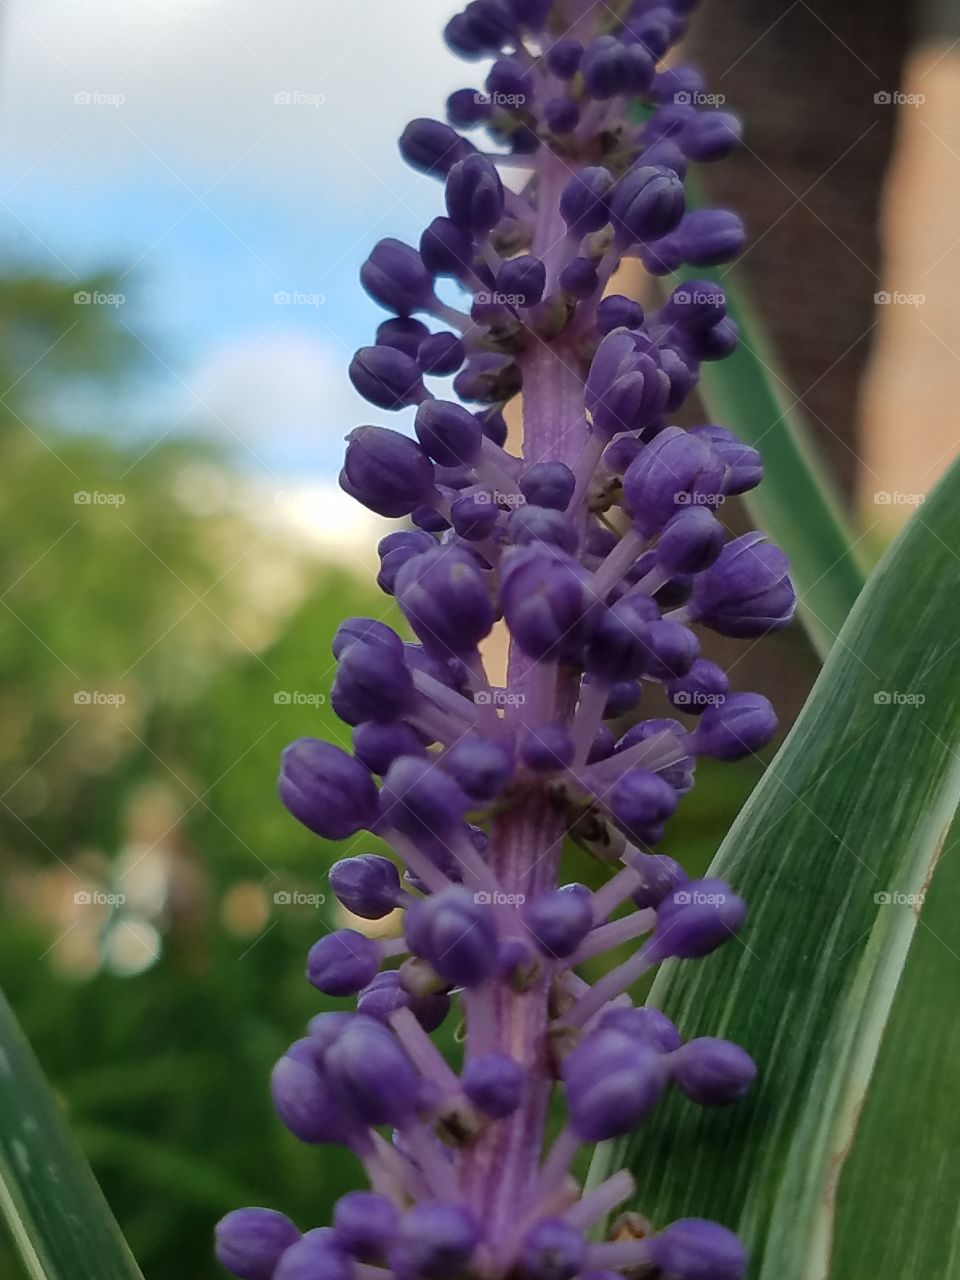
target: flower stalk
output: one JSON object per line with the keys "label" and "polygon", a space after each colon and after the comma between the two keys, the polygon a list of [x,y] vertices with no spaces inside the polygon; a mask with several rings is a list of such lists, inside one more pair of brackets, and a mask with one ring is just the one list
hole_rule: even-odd
{"label": "flower stalk", "polygon": [[[448,123],[417,119],[403,132],[400,149],[412,167],[443,180],[446,212],[427,227],[417,248],[389,239],[376,244],[360,273],[366,290],[390,315],[349,366],[354,387],[378,409],[413,415],[413,435],[368,424],[349,435],[341,486],[375,512],[413,523],[381,540],[379,586],[395,599],[415,641],[375,619],[347,619],[336,633],[332,707],[353,732],[353,753],[307,738],[285,750],[279,795],[295,818],[326,840],[376,833],[394,852],[346,857],[330,873],[334,893],[354,915],[374,921],[401,907],[404,937],[384,945],[351,928],[323,936],[308,953],[307,979],[327,996],[356,998],[356,1012],[320,1013],[274,1068],[271,1084],[279,1119],[305,1143],[345,1145],[359,1157],[373,1188],[340,1199],[330,1227],[301,1231],[273,1209],[236,1210],[217,1227],[217,1256],[241,1280],[601,1280],[645,1268],[679,1280],[738,1280],[747,1264],[741,1243],[722,1225],[694,1218],[637,1229],[636,1213],[611,1241],[591,1243],[589,1229],[632,1198],[633,1180],[625,1169],[585,1190],[571,1173],[582,1148],[639,1129],[670,1087],[702,1106],[733,1105],[751,1085],[755,1065],[738,1046],[710,1038],[687,1040],[661,1012],[632,1004],[635,981],[666,959],[700,960],[740,930],[747,907],[724,881],[694,879],[657,849],[665,825],[692,784],[698,756],[736,760],[769,742],[777,723],[764,697],[732,690],[726,673],[700,655],[699,629],[752,638],[787,624],[796,604],[783,555],[756,533],[730,539],[720,517],[723,502],[760,482],[760,457],[724,427],[671,425],[706,361],[728,355],[738,340],[720,286],[707,279],[677,286],[654,313],[605,287],[625,258],[662,277],[686,263],[709,268],[737,255],[745,238],[729,210],[686,211],[683,180],[689,162],[721,159],[740,138],[734,117],[695,105],[703,84],[692,67],[659,65],[685,31],[693,0],[634,0],[613,10],[581,0],[474,0],[447,25],[447,43],[468,60],[492,59],[483,90],[461,89],[448,100]],[[610,866],[601,889],[558,883],[566,843]],[[479,648],[496,624],[510,632],[506,687],[492,687]],[[457,1009],[466,1026],[461,1054],[448,1064],[428,1037]],[[633,953],[590,985],[575,967],[632,942]],[[522,454],[508,452],[502,409],[522,393]],[[547,1118],[560,1095],[566,1120],[549,1142]],[[498,161],[523,177],[518,191],[505,188]],[[648,106],[641,125],[624,108],[638,98]],[[494,152],[460,133],[483,127]],[[451,377],[455,399],[427,384]]]}

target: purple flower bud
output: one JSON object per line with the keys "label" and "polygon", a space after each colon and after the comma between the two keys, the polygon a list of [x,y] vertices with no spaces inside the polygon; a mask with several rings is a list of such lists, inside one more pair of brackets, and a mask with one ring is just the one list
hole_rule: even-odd
{"label": "purple flower bud", "polygon": [[394,648],[357,643],[350,646],[341,654],[337,673],[331,691],[331,703],[339,717],[349,724],[356,725],[365,721],[390,721],[399,716],[415,696],[412,681],[404,663],[400,643]]}
{"label": "purple flower bud", "polygon": [[701,361],[715,361],[727,358],[736,348],[739,342],[739,329],[732,317],[727,316],[710,328],[691,335],[687,341],[687,346],[692,356]]}
{"label": "purple flower bud", "polygon": [[672,573],[688,574],[702,572],[718,558],[725,540],[725,532],[723,527],[706,507],[696,507],[686,511],[680,512],[670,520],[663,530],[657,548],[657,560],[662,567]]}
{"label": "purple flower bud", "polygon": [[712,662],[698,658],[687,674],[668,683],[666,691],[671,704],[678,710],[693,715],[700,715],[710,707],[719,705],[729,691],[729,680],[721,668]]}
{"label": "purple flower bud", "polygon": [[562,269],[558,278],[559,288],[575,300],[583,300],[593,295],[599,289],[599,278],[594,263],[586,257],[576,257]]}
{"label": "purple flower bud", "polygon": [[623,485],[625,504],[640,532],[648,537],[660,530],[675,513],[687,506],[714,500],[721,490],[724,474],[723,464],[707,442],[676,427],[669,427],[658,435],[630,465],[624,474]]}
{"label": "purple flower bud", "polygon": [[277,1263],[285,1250],[300,1239],[300,1233],[293,1223],[283,1214],[267,1208],[249,1208],[232,1211],[217,1224],[215,1250],[218,1262],[242,1280],[271,1280]]}
{"label": "purple flower bud", "polygon": [[560,511],[564,511],[572,499],[575,488],[575,478],[572,471],[563,463],[554,461],[547,461],[532,465],[521,474],[519,481],[519,488],[527,503]]}
{"label": "purple flower bud", "polygon": [[696,266],[709,267],[729,262],[741,252],[746,242],[746,233],[741,219],[732,211],[721,209],[704,209],[690,212],[685,215],[676,232],[680,249],[686,262]]}
{"label": "purple flower bud", "polygon": [[529,255],[521,255],[504,262],[496,277],[496,293],[510,298],[512,305],[522,308],[528,308],[537,304],[542,299],[546,282],[546,269],[544,264],[539,258]]}
{"label": "purple flower bud", "polygon": [[560,79],[565,80],[573,79],[579,68],[583,53],[583,47],[576,39],[565,38],[557,41],[551,46],[547,53],[546,59],[549,70]]}
{"label": "purple flower bud", "polygon": [[502,792],[513,774],[513,759],[507,747],[476,734],[471,734],[461,739],[440,757],[440,765],[453,776],[463,790],[472,800],[484,805],[492,803]]}
{"label": "purple flower bud", "polygon": [[708,707],[703,713],[697,728],[691,739],[691,745],[698,754],[729,761],[743,758],[763,748],[775,735],[777,727],[776,715],[769,701],[758,693],[728,693],[721,704]]}
{"label": "purple flower bud", "polygon": [[448,376],[454,374],[463,364],[465,357],[465,351],[463,343],[459,336],[451,332],[443,332],[427,336],[421,343],[417,352],[417,362],[424,373],[439,376]]}
{"label": "purple flower bud", "polygon": [[589,1034],[565,1060],[563,1070],[571,1128],[583,1142],[598,1142],[625,1135],[641,1125],[653,1110],[663,1091],[666,1077],[665,1059],[658,1046],[640,1042],[635,1038],[616,1031],[606,1030]]}
{"label": "purple flower bud", "polygon": [[643,46],[637,44],[625,45],[612,36],[601,36],[585,48],[580,67],[588,95],[602,101],[627,93],[642,93],[651,83],[654,73],[654,60]]}
{"label": "purple flower bud", "polygon": [[490,906],[465,889],[452,887],[411,905],[405,914],[404,931],[411,950],[429,962],[439,975],[451,985],[470,987],[483,982],[494,972],[497,960],[496,931]]}
{"label": "purple flower bud", "polygon": [[728,429],[713,424],[690,428],[690,433],[707,440],[728,469],[724,483],[724,493],[729,496],[737,495],[756,487],[763,475],[762,461],[757,450],[743,443]]}
{"label": "purple flower bud", "polygon": [[430,335],[427,326],[414,318],[392,318],[381,323],[376,330],[376,345],[385,346],[397,349],[412,359],[416,358],[421,342]]}
{"label": "purple flower bud", "polygon": [[423,449],[435,462],[445,467],[469,466],[476,460],[480,452],[482,440],[482,432],[475,416],[466,409],[451,401],[429,400],[420,405],[415,420],[415,431]]}
{"label": "purple flower bud", "polygon": [[662,413],[669,387],[657,363],[650,355],[638,350],[635,337],[628,330],[618,329],[603,338],[596,351],[586,380],[585,401],[596,431],[607,436],[646,427]]}
{"label": "purple flower bud", "polygon": [[469,806],[468,798],[453,778],[438,767],[436,761],[420,757],[401,757],[391,766],[383,781],[380,797],[380,807],[383,823],[400,831],[416,842],[442,842],[460,827]]}
{"label": "purple flower bud", "polygon": [[458,162],[450,169],[446,184],[446,203],[449,216],[456,225],[471,235],[484,235],[494,228],[503,215],[505,197],[501,180],[495,166],[484,157],[475,153]]}
{"label": "purple flower bud", "polygon": [[333,1227],[338,1244],[348,1253],[362,1262],[373,1263],[383,1258],[399,1225],[400,1215],[393,1202],[383,1195],[371,1192],[357,1191],[342,1196],[335,1205],[333,1216]]}
{"label": "purple flower bud", "polygon": [[565,889],[538,892],[524,903],[523,919],[539,950],[550,958],[565,958],[573,954],[593,925],[592,903],[589,893]]}
{"label": "purple flower bud", "polygon": [[586,1257],[587,1243],[582,1233],[559,1218],[547,1218],[541,1220],[528,1230],[522,1242],[519,1258],[519,1273],[523,1280],[572,1280],[581,1270]]}
{"label": "purple flower bud", "polygon": [[739,931],[746,917],[746,904],[733,893],[725,881],[710,878],[690,881],[665,898],[658,909],[652,948],[657,957],[699,958],[707,955]]}
{"label": "purple flower bud", "polygon": [[296,1055],[296,1046],[292,1046],[291,1051],[277,1062],[270,1076],[270,1088],[274,1106],[281,1121],[290,1132],[301,1141],[314,1144],[331,1144],[341,1142],[351,1134],[351,1123],[334,1097],[327,1080],[307,1058],[306,1054]]}
{"label": "purple flower bud", "polygon": [[495,616],[487,585],[472,554],[449,547],[439,547],[406,563],[397,575],[395,590],[397,601],[414,630],[427,647],[444,656],[469,653],[492,628]]}
{"label": "purple flower bud", "polygon": [[310,948],[307,961],[307,977],[313,986],[328,995],[341,996],[354,994],[369,983],[379,969],[380,953],[377,944],[371,939],[353,930],[342,929],[323,937]]}
{"label": "purple flower bud", "polygon": [[575,174],[566,184],[561,194],[559,205],[561,215],[571,235],[580,238],[607,225],[609,218],[608,197],[614,184],[613,176],[607,169],[600,167],[587,167]]}
{"label": "purple flower bud", "polygon": [[[677,745],[685,741],[686,733],[682,725],[677,721],[669,719],[652,719],[639,722],[630,728],[616,744],[616,753],[619,754],[638,744],[667,732],[672,733]],[[658,770],[659,776],[681,795],[691,787],[695,760],[694,756],[688,755],[671,765]]]}
{"label": "purple flower bud", "polygon": [[631,895],[631,900],[639,909],[656,908],[670,894],[685,883],[688,878],[682,867],[672,858],[663,854],[650,855],[638,854],[629,862],[631,866],[642,874],[643,878],[641,883]]}
{"label": "purple flower bud", "polygon": [[576,552],[578,541],[576,525],[559,511],[551,508],[527,504],[517,508],[509,515],[506,525],[507,536],[516,546],[529,546],[546,545],[556,547],[570,555]]}
{"label": "purple flower bud", "polygon": [[690,629],[678,623],[667,621],[650,623],[644,639],[646,650],[645,672],[651,679],[668,680],[682,677],[691,669],[700,652],[699,641]]}
{"label": "purple flower bud", "polygon": [[662,70],[656,75],[652,89],[651,97],[658,103],[676,102],[680,94],[679,102],[688,101],[696,94],[703,92],[705,88],[705,82],[701,73],[691,66],[679,64]]}
{"label": "purple flower bud", "polygon": [[413,1064],[392,1032],[375,1020],[356,1015],[327,1051],[324,1060],[334,1090],[347,1112],[364,1125],[383,1125],[402,1126],[416,1111],[420,1094],[420,1077]]}
{"label": "purple flower bud", "polygon": [[615,743],[614,735],[606,725],[601,724],[598,728],[591,743],[586,763],[590,765],[608,758],[614,753]]}
{"label": "purple flower bud", "polygon": [[679,223],[685,211],[685,198],[683,182],[676,172],[664,166],[641,163],[629,170],[613,188],[610,199],[610,212],[617,243],[626,247],[636,242],[656,240],[672,231]]}
{"label": "purple flower bud", "polygon": [[281,801],[294,817],[318,835],[331,840],[345,839],[376,820],[377,790],[369,771],[352,757],[333,745],[311,738],[301,738],[289,745],[283,752],[278,788]]}
{"label": "purple flower bud", "polygon": [[475,413],[485,437],[501,448],[505,445],[508,437],[508,427],[501,411],[497,408],[492,408]]}
{"label": "purple flower bud", "polygon": [[670,1062],[670,1071],[675,1084],[691,1100],[705,1106],[725,1106],[736,1102],[746,1094],[756,1077],[756,1067],[750,1055],[739,1046],[731,1042],[711,1037],[704,1037],[690,1041],[673,1055]]}
{"label": "purple flower bud", "polygon": [[460,1280],[468,1271],[471,1258],[480,1238],[479,1228],[468,1210],[458,1205],[433,1201],[423,1201],[415,1205],[404,1214],[396,1238],[389,1252],[389,1268],[397,1280]]}
{"label": "purple flower bud", "polygon": [[411,998],[402,985],[397,970],[388,970],[376,975],[371,982],[358,993],[356,1004],[356,1013],[382,1023],[389,1024],[390,1016],[399,1009],[410,1008]]}
{"label": "purple flower bud", "polygon": [[427,118],[419,118],[410,122],[404,130],[399,142],[399,147],[404,160],[415,170],[436,176],[447,174],[451,166],[475,150],[471,143],[446,124]]}
{"label": "purple flower bud", "polygon": [[682,1042],[679,1033],[671,1020],[659,1010],[649,1005],[637,1008],[615,1007],[607,1010],[600,1018],[599,1028],[618,1032],[667,1053],[672,1053],[680,1048]]}
{"label": "purple flower bud", "polygon": [[542,30],[546,23],[552,8],[552,0],[507,0],[510,10],[516,19],[533,31],[537,32]]}
{"label": "purple flower bud", "polygon": [[649,1258],[664,1276],[675,1277],[679,1280],[740,1280],[745,1273],[748,1259],[742,1244],[732,1232],[718,1224],[703,1219],[679,1219],[660,1233],[648,1239]]}
{"label": "purple flower bud", "polygon": [[580,566],[557,548],[524,547],[515,549],[505,561],[502,573],[500,595],[501,607],[512,636],[524,653],[533,659],[558,661],[575,657],[582,644],[585,618],[590,604]]}
{"label": "purple flower bud", "polygon": [[[337,628],[331,646],[334,657],[339,659],[349,647],[357,643],[383,648],[387,653],[393,652],[402,653],[402,643],[395,631],[387,625],[375,619],[355,617],[345,619]],[[391,537],[409,537],[409,534],[396,534],[382,540],[380,547]]]}
{"label": "purple flower bud", "polygon": [[497,59],[492,65],[486,79],[486,87],[490,94],[519,99],[517,105],[522,106],[525,102],[530,90],[530,70],[518,57],[506,56]]}
{"label": "purple flower bud", "polygon": [[575,750],[573,742],[567,730],[559,725],[542,725],[525,727],[521,740],[520,749],[521,758],[526,767],[535,772],[550,773],[560,772],[572,762]]}
{"label": "purple flower bud", "polygon": [[309,1231],[283,1254],[272,1280],[353,1280],[354,1272],[349,1259],[337,1243],[334,1233],[330,1230],[321,1228]]}
{"label": "purple flower bud", "polygon": [[571,133],[578,126],[581,116],[580,107],[569,97],[555,97],[548,100],[543,106],[543,119],[548,129],[559,136]]}
{"label": "purple flower bud", "polygon": [[446,112],[448,121],[455,128],[471,128],[489,119],[492,109],[488,100],[474,89],[464,88],[453,92],[447,97]]}
{"label": "purple flower bud", "polygon": [[476,491],[457,498],[451,505],[451,517],[453,528],[459,536],[469,541],[483,541],[492,534],[499,517],[499,509],[493,502],[488,492]]}
{"label": "purple flower bud", "polygon": [[424,754],[424,744],[417,732],[404,722],[382,723],[371,721],[357,725],[353,734],[353,745],[355,757],[373,773],[383,776],[395,759],[401,756]]}
{"label": "purple flower bud", "polygon": [[600,333],[606,335],[618,328],[639,329],[644,321],[644,312],[642,307],[634,300],[621,295],[607,295],[597,307],[596,324]]}
{"label": "purple flower bud", "polygon": [[373,920],[382,918],[399,905],[403,897],[398,871],[394,863],[380,855],[364,854],[339,860],[331,869],[329,875],[330,886],[340,902],[354,915]]}
{"label": "purple flower bud", "polygon": [[726,293],[720,285],[708,279],[686,281],[675,287],[658,314],[658,319],[670,325],[683,335],[700,334],[710,330],[726,317]]}
{"label": "purple flower bud", "polygon": [[375,346],[359,349],[349,367],[349,377],[356,390],[365,398],[378,407],[390,410],[397,410],[409,405],[420,403],[426,395],[419,366],[401,351],[393,347]]}
{"label": "purple flower bud", "polygon": [[317,1013],[307,1024],[308,1035],[306,1039],[296,1042],[288,1052],[288,1056],[294,1056],[303,1061],[308,1061],[321,1070],[323,1057],[328,1048],[351,1023],[354,1015],[345,1011]]}
{"label": "purple flower bud", "polygon": [[711,110],[697,113],[685,126],[680,137],[680,144],[685,154],[692,160],[704,162],[723,158],[736,149],[742,137],[742,127],[738,118],[731,113]]}
{"label": "purple flower bud", "polygon": [[525,1069],[511,1057],[498,1052],[491,1052],[468,1059],[462,1072],[461,1081],[464,1092],[470,1101],[484,1114],[496,1119],[501,1119],[513,1113],[520,1104],[527,1077]]}
{"label": "purple flower bud", "polygon": [[432,463],[418,444],[397,432],[377,426],[361,426],[350,432],[340,484],[343,489],[379,515],[396,517],[408,514],[434,494]]}
{"label": "purple flower bud", "polygon": [[380,305],[402,317],[408,317],[414,312],[427,309],[433,296],[433,279],[416,250],[396,239],[388,238],[378,242],[361,268],[360,279],[367,293]]}
{"label": "purple flower bud", "polygon": [[420,251],[423,261],[428,270],[437,275],[449,276],[459,279],[471,273],[474,256],[474,246],[471,237],[448,218],[436,217],[421,235]]}
{"label": "purple flower bud", "polygon": [[640,841],[644,840],[646,832],[671,816],[677,807],[677,796],[675,790],[656,773],[645,769],[632,769],[619,778],[605,800],[614,819],[625,832]]}
{"label": "purple flower bud", "polygon": [[734,539],[726,544],[716,562],[698,579],[689,609],[692,616],[721,634],[736,637],[752,637],[783,628],[791,621],[796,606],[796,595],[788,574],[789,564],[786,555],[757,531]]}
{"label": "purple flower bud", "polygon": [[[632,679],[617,681],[609,687],[603,714],[604,719],[616,719],[633,710],[640,703],[642,696],[642,688],[639,680]],[[589,685],[589,676],[587,681]]]}

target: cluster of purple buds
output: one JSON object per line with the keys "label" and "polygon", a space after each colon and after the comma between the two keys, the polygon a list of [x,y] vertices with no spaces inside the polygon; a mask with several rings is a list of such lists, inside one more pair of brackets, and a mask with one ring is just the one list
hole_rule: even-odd
{"label": "cluster of purple buds", "polygon": [[[353,733],[353,752],[309,738],[284,753],[279,794],[292,815],[325,840],[380,838],[397,859],[366,851],[338,862],[329,877],[338,900],[361,922],[403,912],[401,937],[344,929],[320,938],[308,954],[307,977],[326,996],[356,998],[356,1012],[319,1013],[273,1070],[272,1093],[281,1120],[304,1143],[346,1145],[363,1165],[372,1188],[340,1199],[330,1227],[301,1232],[271,1209],[237,1210],[218,1226],[218,1257],[243,1280],[611,1280],[625,1272],[684,1280],[738,1280],[746,1266],[744,1248],[726,1227],[696,1218],[652,1225],[627,1212],[604,1241],[594,1229],[631,1200],[633,1179],[621,1170],[584,1194],[570,1170],[580,1147],[638,1130],[670,1088],[702,1107],[735,1104],[755,1076],[751,1058],[732,1042],[683,1038],[662,1012],[632,1004],[634,984],[663,960],[704,958],[740,930],[747,907],[724,881],[692,878],[656,845],[692,781],[698,757],[735,761],[766,745],[777,723],[762,695],[733,691],[725,671],[700,655],[701,628],[748,639],[787,625],[796,605],[784,555],[757,533],[729,538],[719,509],[761,480],[760,456],[722,425],[679,428],[670,419],[697,383],[702,361],[724,358],[738,342],[721,287],[707,278],[678,285],[655,311],[606,289],[624,259],[635,258],[654,276],[727,262],[743,247],[742,223],[728,210],[685,210],[687,162],[717,160],[738,144],[737,119],[702,105],[703,82],[690,66],[658,64],[685,32],[693,0],[636,0],[615,10],[583,0],[473,0],[447,25],[448,44],[468,60],[492,59],[483,86],[450,95],[447,122],[414,120],[400,139],[406,160],[445,183],[445,208],[414,246],[381,240],[360,272],[366,291],[391,314],[349,367],[354,386],[378,409],[410,413],[406,431],[364,424],[349,435],[341,485],[374,512],[413,523],[381,540],[379,584],[403,614],[411,640],[376,619],[348,619],[337,632],[332,707]],[[557,884],[561,848],[568,838],[611,868],[601,888]],[[492,686],[481,649],[498,626],[511,643],[506,685]],[[464,1027],[461,1062],[452,1066],[429,1037],[455,1007]],[[503,408],[522,393],[523,454],[508,451]],[[628,955],[589,984],[577,969],[614,948]],[[562,1091],[566,1125],[548,1147],[545,1118],[555,1091]],[[677,714],[642,716],[651,698]],[[429,390],[428,380],[452,378],[452,393]],[[462,135],[482,126],[491,144]]]}

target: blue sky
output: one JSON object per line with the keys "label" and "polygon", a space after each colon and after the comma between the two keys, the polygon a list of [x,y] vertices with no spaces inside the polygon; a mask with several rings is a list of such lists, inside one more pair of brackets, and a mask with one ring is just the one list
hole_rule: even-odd
{"label": "blue sky", "polygon": [[[101,415],[138,416],[146,430],[218,430],[236,446],[239,458],[253,470],[316,479],[335,473],[345,431],[361,419],[377,420],[353,393],[345,374],[348,358],[383,316],[358,287],[357,270],[367,249],[383,234],[412,239],[439,209],[440,189],[401,164],[395,139],[409,117],[441,114],[446,93],[483,75],[446,52],[440,34],[453,0],[54,0],[6,0],[0,36],[0,244],[26,262],[73,279],[109,267],[123,275],[121,319],[143,340],[148,381],[135,405],[100,406]],[[299,303],[276,304],[277,293],[305,296]]]}

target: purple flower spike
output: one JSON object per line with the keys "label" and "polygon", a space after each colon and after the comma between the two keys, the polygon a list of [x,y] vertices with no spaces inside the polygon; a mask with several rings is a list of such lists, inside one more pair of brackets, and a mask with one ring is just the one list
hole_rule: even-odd
{"label": "purple flower spike", "polygon": [[265,1208],[250,1208],[232,1211],[217,1224],[215,1249],[218,1262],[241,1280],[271,1280],[276,1266],[283,1252],[300,1239],[300,1232],[284,1214]]}
{"label": "purple flower spike", "polygon": [[581,1269],[586,1256],[587,1246],[582,1234],[560,1218],[541,1219],[528,1231],[521,1246],[520,1257],[520,1274],[524,1280],[571,1280]]}
{"label": "purple flower spike", "polygon": [[397,1280],[458,1280],[466,1275],[471,1259],[480,1237],[480,1231],[471,1214],[459,1205],[428,1201],[417,1204],[404,1215],[389,1256],[389,1266]]}
{"label": "purple flower spike", "polygon": [[382,1194],[360,1191],[349,1193],[338,1200],[334,1210],[333,1227],[337,1242],[346,1252],[362,1262],[373,1263],[383,1258],[399,1226],[400,1215],[394,1204]]}
{"label": "purple flower spike", "polygon": [[345,839],[376,821],[377,789],[368,770],[352,757],[330,744],[312,738],[302,738],[293,743],[284,750],[278,789],[281,800],[294,817],[318,835],[331,840]]}
{"label": "purple flower spike", "polygon": [[338,1245],[333,1232],[326,1229],[316,1229],[308,1232],[285,1252],[273,1276],[273,1280],[353,1280],[353,1269],[349,1259]]}
{"label": "purple flower spike", "polygon": [[520,1104],[528,1073],[512,1058],[496,1051],[469,1059],[463,1070],[461,1081],[464,1092],[473,1104],[486,1115],[500,1120],[513,1113]]}
{"label": "purple flower spike", "polygon": [[665,1276],[682,1280],[740,1280],[746,1270],[747,1256],[743,1246],[732,1232],[718,1224],[700,1219],[682,1219],[673,1223],[659,1234],[649,1239],[648,1246],[650,1260]]}
{"label": "purple flower spike", "polygon": [[684,1095],[693,1101],[706,1106],[725,1106],[737,1101],[747,1093],[756,1076],[756,1067],[750,1055],[735,1043],[710,1037],[703,1037],[689,1042],[673,1054],[670,1064],[672,1079]]}
{"label": "purple flower spike", "polygon": [[339,996],[354,994],[369,983],[379,968],[380,954],[375,942],[354,930],[343,929],[321,938],[308,952],[307,976],[313,986],[328,995]]}

